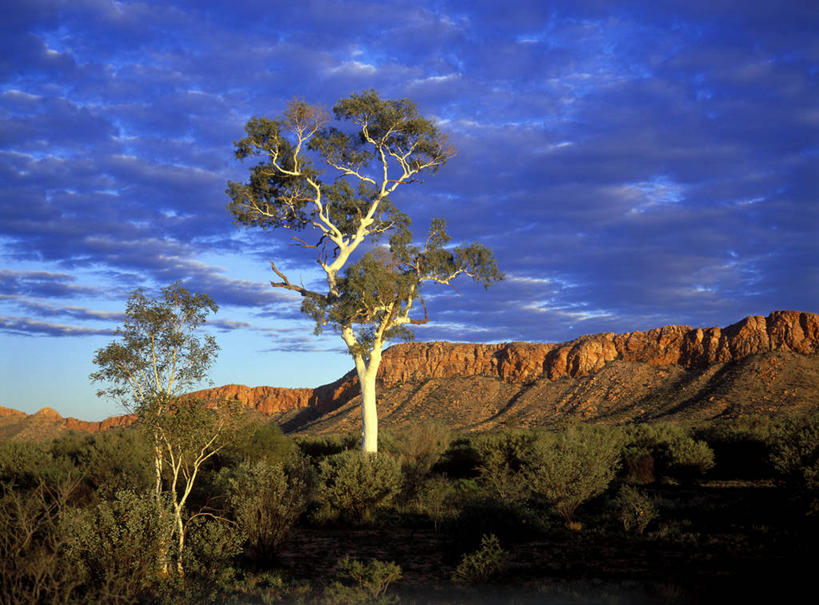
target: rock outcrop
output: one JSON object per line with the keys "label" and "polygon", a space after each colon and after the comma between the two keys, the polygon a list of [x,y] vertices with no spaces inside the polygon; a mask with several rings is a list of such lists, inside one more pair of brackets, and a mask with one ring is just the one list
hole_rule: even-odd
{"label": "rock outcrop", "polygon": [[[756,400],[758,410],[776,411],[779,406],[815,406],[819,401],[819,365],[819,314],[793,311],[776,311],[767,316],[751,316],[725,328],[695,328],[679,325],[620,334],[608,333],[584,336],[568,343],[547,344],[519,342],[488,344],[436,342],[396,344],[385,351],[379,373],[383,412],[397,420],[408,414],[415,418],[425,409],[438,405],[442,419],[454,426],[478,426],[487,419],[505,416],[522,425],[535,425],[548,417],[576,414],[579,418],[646,419],[698,406],[704,418],[725,412],[742,403],[730,400],[733,387],[721,367],[737,362],[749,366],[737,374],[744,385],[763,385],[762,390],[749,387],[735,393],[738,400]],[[354,370],[327,386],[297,389],[227,385],[190,394],[212,402],[222,399],[239,401],[247,408],[276,417],[287,430],[304,430],[305,423],[325,422],[319,418],[345,418],[350,425],[360,422],[355,403],[360,391]],[[47,407],[30,416],[0,406],[0,436],[24,435],[23,425],[49,426],[56,430],[74,429],[91,432],[132,424],[137,418],[128,414],[93,423],[64,417]],[[543,405],[552,406],[547,415]]]}
{"label": "rock outcrop", "polygon": [[[385,351],[378,376],[382,389],[408,383],[421,383],[431,379],[490,377],[509,383],[522,384],[545,378],[556,380],[563,377],[579,378],[591,375],[614,361],[638,362],[654,366],[677,366],[692,368],[740,360],[749,356],[770,351],[785,351],[806,354],[819,354],[819,314],[791,311],[776,311],[767,316],[750,316],[728,327],[697,328],[681,325],[672,325],[650,330],[619,334],[607,333],[585,336],[566,343],[546,344],[519,342],[487,344],[436,342],[396,344]],[[267,414],[276,414],[307,407],[322,412],[344,403],[359,394],[356,372],[350,372],[336,382],[313,389],[291,389],[232,385],[201,391],[195,394],[209,399],[226,398],[240,401],[246,406]]]}

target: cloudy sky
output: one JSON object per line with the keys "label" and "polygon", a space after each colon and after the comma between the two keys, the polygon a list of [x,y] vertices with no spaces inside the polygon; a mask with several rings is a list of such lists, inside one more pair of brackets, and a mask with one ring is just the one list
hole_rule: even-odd
{"label": "cloudy sky", "polygon": [[246,179],[248,168],[233,158],[233,145],[250,116],[277,116],[294,96],[328,107],[354,92],[374,88],[385,98],[409,98],[448,135],[459,153],[436,175],[393,196],[423,233],[431,217],[444,216],[456,241],[479,241],[494,249],[507,280],[491,289],[430,290],[427,300],[432,322],[416,332],[419,340],[563,342],[586,333],[646,329],[670,323],[712,327],[778,309],[819,311],[819,17],[815,2],[691,0],[685,2],[371,1],[112,2],[108,0],[5,0],[0,33],[0,405],[32,412],[45,405],[87,420],[122,412],[114,403],[97,398],[88,377],[94,352],[111,340],[129,293],[139,286],[153,291],[176,280],[211,295],[221,307],[210,327],[222,349],[211,376],[215,384],[313,386],[331,381],[352,367],[337,335],[313,336],[311,323],[299,316],[297,299],[270,287],[269,258],[306,281],[316,278],[313,261],[281,234],[239,229],[226,211],[225,181]]}

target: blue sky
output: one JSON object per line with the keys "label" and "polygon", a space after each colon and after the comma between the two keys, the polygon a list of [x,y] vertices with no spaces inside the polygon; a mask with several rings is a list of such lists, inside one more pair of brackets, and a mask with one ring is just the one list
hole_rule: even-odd
{"label": "blue sky", "polygon": [[221,307],[210,328],[222,349],[211,376],[215,384],[313,386],[330,382],[353,366],[336,334],[313,337],[311,323],[299,315],[297,297],[270,287],[269,259],[307,281],[317,279],[312,258],[288,244],[287,235],[236,228],[226,210],[225,181],[245,181],[248,167],[233,159],[233,146],[250,116],[276,117],[295,96],[330,108],[338,99],[371,87],[387,98],[409,98],[450,137],[459,154],[425,183],[410,185],[393,198],[424,232],[431,217],[444,216],[456,241],[479,241],[494,249],[507,280],[485,292],[469,285],[426,293],[431,322],[416,331],[418,340],[563,342],[586,333],[646,329],[671,323],[713,327],[780,308],[819,312],[819,14],[811,1],[568,2],[520,1],[320,2],[145,2],[6,0],[0,33],[0,405],[31,412],[48,405],[65,414],[93,420],[122,412],[114,403],[97,397],[88,377],[94,352],[111,340],[130,292],[139,286],[155,290],[176,280],[210,294]]}

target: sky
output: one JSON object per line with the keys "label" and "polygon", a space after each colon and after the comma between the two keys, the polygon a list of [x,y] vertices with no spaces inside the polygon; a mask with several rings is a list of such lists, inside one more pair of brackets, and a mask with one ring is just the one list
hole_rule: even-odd
{"label": "sky", "polygon": [[3,0],[0,24],[0,405],[32,413],[46,405],[64,414],[92,421],[123,412],[117,403],[96,396],[97,387],[89,382],[94,352],[112,341],[130,293],[140,287],[152,292],[175,281],[210,295],[220,307],[208,325],[222,350],[210,373],[212,383],[306,387],[332,382],[353,367],[338,334],[313,335],[311,321],[300,315],[298,295],[271,288],[270,260],[307,284],[319,279],[314,259],[279,232],[240,228],[227,211],[226,181],[246,181],[249,167],[234,158],[233,147],[251,116],[277,117],[294,97],[329,108],[352,93],[374,88],[382,98],[408,98],[448,136],[458,153],[436,174],[399,190],[391,200],[410,216],[420,237],[433,217],[446,218],[455,243],[477,241],[493,249],[507,279],[485,291],[467,282],[425,292],[431,322],[415,331],[417,340],[562,342],[590,333],[644,330],[668,324],[724,327],[748,315],[783,309],[819,312],[819,14],[815,2],[691,0],[685,2],[521,1],[213,1]]}

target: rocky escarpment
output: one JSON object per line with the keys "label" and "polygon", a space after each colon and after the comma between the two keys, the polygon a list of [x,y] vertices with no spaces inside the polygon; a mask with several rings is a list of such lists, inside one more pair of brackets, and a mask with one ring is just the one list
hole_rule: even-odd
{"label": "rocky escarpment", "polygon": [[[819,314],[791,311],[775,311],[766,317],[750,316],[728,327],[697,328],[681,325],[672,325],[656,329],[619,334],[607,333],[585,336],[566,343],[544,344],[519,342],[487,344],[437,342],[396,344],[385,351],[378,376],[382,389],[409,383],[421,383],[433,379],[489,377],[513,384],[529,383],[544,378],[556,380],[562,377],[580,378],[589,376],[615,361],[636,362],[656,366],[702,367],[735,361],[770,351],[784,351],[805,354],[819,354]],[[231,385],[196,393],[209,399],[224,398],[239,400],[246,406],[268,414],[282,413],[301,408],[315,408],[319,413],[338,406],[358,395],[357,377],[353,371],[334,383],[313,389],[288,389]]]}
{"label": "rocky escarpment", "polygon": [[654,366],[678,365],[689,368],[740,360],[751,355],[780,350],[808,354],[819,353],[819,314],[790,311],[775,311],[767,317],[751,316],[725,328],[714,327],[705,329],[679,325],[672,325],[643,332],[638,331],[621,334],[606,333],[586,336],[566,343],[542,344],[516,342],[490,345],[436,342],[398,344],[385,351],[379,378],[383,386],[387,387],[410,381],[421,381],[429,379],[475,376],[492,376],[511,383],[527,382],[543,377],[553,380],[566,376],[575,378],[589,375],[616,360],[645,363]]}

